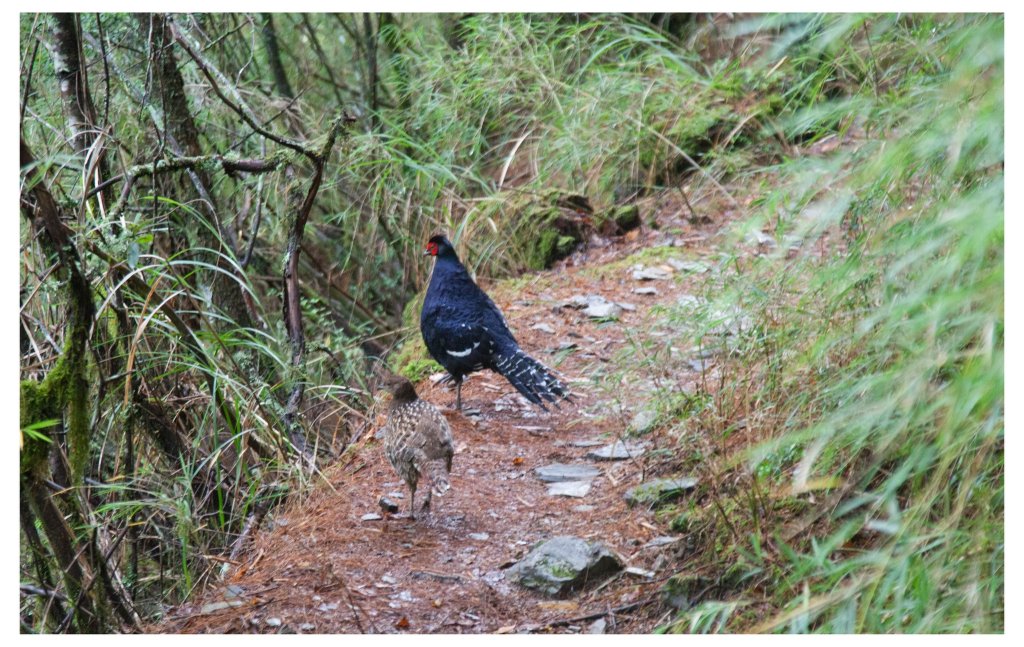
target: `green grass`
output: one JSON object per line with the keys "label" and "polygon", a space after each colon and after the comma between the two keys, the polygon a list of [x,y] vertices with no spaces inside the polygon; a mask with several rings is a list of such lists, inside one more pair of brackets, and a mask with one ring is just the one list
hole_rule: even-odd
{"label": "green grass", "polygon": [[[806,247],[792,259],[783,250],[734,265],[721,284],[709,277],[705,295],[713,307],[740,308],[753,324],[748,334],[738,338],[711,406],[686,423],[717,440],[727,440],[731,421],[743,420],[761,440],[707,468],[734,471],[742,484],[719,495],[729,501],[748,497],[752,473],[766,479],[770,488],[830,505],[800,533],[782,540],[783,528],[795,519],[773,500],[760,504],[767,519],[737,507],[730,522],[772,548],[746,560],[755,572],[780,567],[784,579],[753,580],[717,601],[680,615],[670,631],[727,630],[858,632],[988,632],[1003,630],[1003,349],[1002,22],[996,19],[972,17],[934,23],[935,31],[896,22],[880,33],[888,54],[912,72],[881,95],[834,99],[799,124],[801,130],[834,128],[833,113],[841,107],[847,118],[870,126],[862,142],[823,158],[797,158],[779,165],[751,213],[755,224],[802,237]],[[754,593],[765,601],[753,618],[734,616],[730,604]],[[669,318],[669,322],[689,328],[688,342],[696,346],[714,323]],[[852,53],[840,47],[833,69],[851,64]],[[942,62],[940,69],[914,67],[922,59]],[[832,24],[855,43],[858,34]],[[818,38],[840,38],[827,28]]]}

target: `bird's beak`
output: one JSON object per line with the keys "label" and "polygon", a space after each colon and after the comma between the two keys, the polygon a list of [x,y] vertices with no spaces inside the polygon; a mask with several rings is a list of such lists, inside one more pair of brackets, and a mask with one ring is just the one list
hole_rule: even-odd
{"label": "bird's beak", "polygon": [[423,255],[430,255],[430,251],[428,250],[424,250]]}

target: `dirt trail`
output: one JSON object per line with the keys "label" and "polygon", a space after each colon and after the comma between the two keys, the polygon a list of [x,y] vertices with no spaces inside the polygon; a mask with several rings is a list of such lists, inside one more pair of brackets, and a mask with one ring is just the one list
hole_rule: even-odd
{"label": "dirt trail", "polygon": [[[153,632],[362,633],[587,632],[600,617],[607,633],[645,633],[668,618],[671,610],[661,604],[659,589],[678,566],[674,545],[646,546],[653,538],[673,535],[649,510],[626,506],[624,492],[669,468],[666,457],[655,452],[635,460],[594,462],[584,456],[591,448],[572,446],[570,442],[595,439],[611,443],[626,430],[632,413],[609,410],[589,382],[592,375],[620,370],[611,360],[628,346],[626,336],[651,332],[652,305],[672,303],[697,279],[682,271],[669,279],[641,283],[632,277],[628,265],[606,267],[640,249],[674,241],[679,258],[696,259],[707,253],[715,225],[699,229],[683,221],[678,205],[663,205],[658,218],[661,229],[636,231],[526,281],[513,288],[489,288],[526,351],[551,366],[561,345],[571,342],[577,346],[557,367],[576,393],[576,403],[549,414],[527,406],[500,376],[488,372],[472,375],[463,388],[464,406],[480,409],[481,419],[453,413],[454,391],[426,380],[417,386],[420,396],[444,410],[452,426],[456,444],[451,493],[435,502],[434,511],[417,519],[362,520],[363,515],[380,512],[377,501],[382,494],[407,492],[383,455],[381,444],[367,431],[357,450],[323,471],[331,486],[320,482],[310,495],[285,507],[261,530],[241,564],[196,601],[173,610]],[[527,553],[537,541],[565,534],[603,543],[623,557],[627,566],[654,572],[654,576],[624,572],[564,599],[552,599],[508,581],[503,570]],[[532,470],[549,463],[577,463],[597,466],[602,472],[585,498],[551,496]],[[637,306],[621,314],[618,322],[601,323],[559,303],[588,293]],[[644,438],[656,447],[673,446],[674,440],[656,432]],[[655,287],[657,295],[634,294],[636,287]],[[553,333],[531,327],[545,323]],[[622,390],[636,387],[624,380]]]}

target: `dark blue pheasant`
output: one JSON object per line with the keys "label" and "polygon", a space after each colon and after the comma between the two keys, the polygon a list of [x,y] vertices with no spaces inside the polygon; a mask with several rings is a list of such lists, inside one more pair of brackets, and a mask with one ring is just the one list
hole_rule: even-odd
{"label": "dark blue pheasant", "polygon": [[457,385],[456,409],[461,410],[461,384],[467,374],[485,369],[501,373],[525,398],[546,410],[545,401],[555,403],[559,398],[569,398],[569,392],[546,367],[524,353],[509,330],[504,318],[493,302],[475,283],[457,257],[452,244],[444,237],[439,235],[431,238],[427,244],[425,253],[437,257],[421,313],[421,332],[428,351],[448,372]]}

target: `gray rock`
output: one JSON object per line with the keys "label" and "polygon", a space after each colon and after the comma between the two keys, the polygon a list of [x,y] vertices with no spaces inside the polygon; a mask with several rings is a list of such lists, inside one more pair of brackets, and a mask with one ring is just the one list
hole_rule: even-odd
{"label": "gray rock", "polygon": [[567,443],[571,446],[584,448],[595,447],[603,445],[605,441],[597,440],[577,440]]}
{"label": "gray rock", "polygon": [[538,323],[531,326],[531,329],[540,331],[551,335],[555,334],[555,330],[549,325],[545,323]]}
{"label": "gray rock", "polygon": [[647,448],[647,443],[636,443],[617,441],[615,443],[602,447],[599,449],[588,452],[586,456],[594,460],[624,460],[641,456]]}
{"label": "gray rock", "polygon": [[201,608],[200,613],[202,615],[213,613],[224,609],[241,606],[245,603],[239,599],[233,599],[231,600],[219,601],[206,604]]}
{"label": "gray rock", "polygon": [[644,295],[658,295],[658,290],[653,287],[640,287],[632,290],[633,294]]}
{"label": "gray rock", "polygon": [[658,414],[655,410],[649,409],[640,409],[634,416],[630,423],[630,429],[639,433],[643,433],[648,431],[654,427],[658,420]]}
{"label": "gray rock", "polygon": [[588,306],[582,313],[592,318],[600,319],[617,318],[623,312],[623,308],[616,303],[609,302],[595,303]]}
{"label": "gray rock", "polygon": [[658,479],[643,483],[626,492],[625,499],[629,505],[651,505],[670,500],[680,497],[686,492],[695,488],[698,482],[694,477],[679,477],[672,479]]}
{"label": "gray rock", "polygon": [[362,521],[373,521],[380,520],[383,518],[379,514],[373,513],[367,513],[369,514],[364,514],[361,518]]}
{"label": "gray rock", "polygon": [[639,577],[650,579],[654,578],[657,574],[655,572],[637,567],[628,567],[623,571],[627,574],[633,575]]}
{"label": "gray rock", "polygon": [[604,634],[606,629],[607,624],[606,620],[602,617],[593,622],[587,629],[587,633],[592,634]]}
{"label": "gray rock", "polygon": [[658,267],[646,267],[640,266],[633,269],[632,278],[635,280],[647,281],[652,280],[665,280],[670,278],[672,273],[669,269]]}
{"label": "gray rock", "polygon": [[642,546],[645,548],[653,548],[672,544],[680,541],[680,537],[664,536],[660,536],[654,538]]}
{"label": "gray rock", "polygon": [[662,600],[665,605],[680,610],[688,610],[692,605],[692,598],[698,595],[700,591],[706,588],[713,581],[697,575],[678,574],[668,579],[661,589]]}
{"label": "gray rock", "polygon": [[489,538],[489,534],[485,532],[481,532],[479,533],[470,533],[468,536],[472,539],[479,541],[485,541]]}
{"label": "gray rock", "polygon": [[522,586],[540,591],[548,595],[563,595],[581,587],[587,583],[594,582],[622,568],[622,561],[605,546],[571,536],[557,536],[540,544],[508,570],[508,574]]}
{"label": "gray rock", "polygon": [[687,365],[693,372],[702,373],[711,369],[714,367],[714,361],[704,358],[692,358],[685,361]]}
{"label": "gray rock", "polygon": [[591,481],[563,481],[550,484],[547,493],[550,496],[563,496],[581,498],[587,495],[591,488]]}
{"label": "gray rock", "polygon": [[709,315],[712,321],[717,324],[710,330],[711,334],[726,336],[727,335],[738,335],[743,331],[748,331],[752,329],[754,324],[753,320],[745,314],[739,307],[733,306],[729,306],[721,309],[717,309]]}
{"label": "gray rock", "polygon": [[560,307],[565,307],[577,309],[582,309],[587,307],[590,303],[591,297],[580,295],[573,295],[569,300],[560,304]]}
{"label": "gray rock", "polygon": [[672,258],[670,258],[665,261],[677,271],[697,273],[704,273],[709,271],[710,267],[703,263],[695,261],[683,260]]}
{"label": "gray rock", "polygon": [[677,296],[677,305],[690,309],[695,309],[703,304],[703,299],[694,295],[685,294]]}
{"label": "gray rock", "polygon": [[535,474],[539,480],[550,483],[567,481],[590,480],[601,474],[600,470],[594,467],[586,465],[572,465],[556,463],[540,467],[534,469]]}
{"label": "gray rock", "polygon": [[630,310],[636,308],[628,304],[616,304],[599,295],[574,295],[570,300],[562,303],[560,307],[568,307],[583,310],[583,314],[595,318],[613,318],[617,317],[621,314],[623,309]]}

